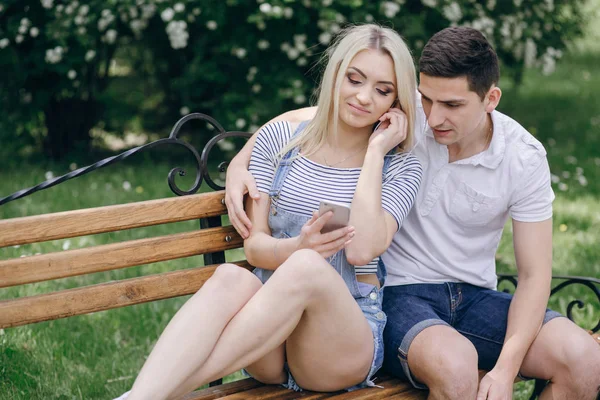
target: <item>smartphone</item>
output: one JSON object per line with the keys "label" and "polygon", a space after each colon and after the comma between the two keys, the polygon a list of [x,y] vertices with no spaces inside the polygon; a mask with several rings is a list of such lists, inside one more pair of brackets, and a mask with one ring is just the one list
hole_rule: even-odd
{"label": "smartphone", "polygon": [[327,222],[322,229],[320,233],[326,233],[347,226],[349,222],[350,214],[350,207],[346,204],[329,201],[321,201],[319,208],[319,217],[329,211],[333,211],[333,215]]}

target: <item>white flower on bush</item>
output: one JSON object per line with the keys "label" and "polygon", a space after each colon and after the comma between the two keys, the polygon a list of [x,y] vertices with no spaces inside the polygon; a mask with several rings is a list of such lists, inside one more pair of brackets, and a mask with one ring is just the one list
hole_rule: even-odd
{"label": "white flower on bush", "polygon": [[33,27],[31,28],[29,34],[30,32],[31,37],[35,38],[36,37],[39,35],[39,29],[37,27]]}
{"label": "white flower on bush", "polygon": [[524,58],[524,63],[526,67],[531,67],[535,64],[535,60],[537,55],[537,47],[534,41],[530,38],[529,37],[526,41],[525,45]]}
{"label": "white flower on bush", "polygon": [[124,181],[122,185],[123,189],[127,191],[131,190],[131,186],[132,187],[130,182],[128,181]]}
{"label": "white flower on bush", "polygon": [[318,38],[319,42],[323,44],[327,44],[331,41],[332,37],[332,35],[328,32],[324,32],[320,34]]}
{"label": "white flower on bush", "polygon": [[559,58],[561,53],[557,53],[555,49],[550,46],[546,51],[542,57],[541,61],[542,65],[542,73],[545,75],[549,75],[553,73],[555,69],[556,65],[556,59]]}
{"label": "white flower on bush", "polygon": [[442,13],[446,19],[447,19],[451,22],[458,22],[462,17],[463,16],[461,8],[459,4],[455,2],[453,2],[448,5],[444,6],[442,10]]}
{"label": "white flower on bush", "polygon": [[292,18],[294,13],[293,9],[289,7],[285,7],[283,10],[283,15],[286,19],[290,19]]}
{"label": "white flower on bush", "polygon": [[272,7],[272,14],[275,16],[281,16],[283,11],[281,7],[276,5]]}
{"label": "white flower on bush", "polygon": [[19,44],[19,43],[23,42],[24,38],[22,35],[17,35],[15,38],[15,43]]}
{"label": "white flower on bush", "polygon": [[217,29],[218,25],[216,21],[212,20],[211,20],[207,22],[206,25],[209,30],[213,30],[213,31]]}
{"label": "white flower on bush", "polygon": [[306,42],[307,38],[307,35],[305,34],[297,34],[293,36],[293,39],[295,43],[302,43]]}
{"label": "white flower on bush", "polygon": [[246,120],[242,118],[238,118],[236,121],[235,126],[236,124],[236,128],[241,129],[243,129],[246,125]]}
{"label": "white flower on bush", "polygon": [[267,40],[263,39],[262,39],[257,42],[257,47],[261,50],[265,50],[269,48],[270,44]]}
{"label": "white flower on bush", "polygon": [[43,6],[45,9],[49,9],[53,7],[54,0],[41,0],[42,7]]}
{"label": "white flower on bush", "polygon": [[6,38],[4,38],[0,40],[0,49],[4,49],[5,48],[10,44],[10,40]]}
{"label": "white flower on bush", "polygon": [[422,4],[429,7],[433,8],[437,7],[437,0],[422,0]]}
{"label": "white flower on bush", "polygon": [[45,61],[50,64],[55,64],[59,63],[62,59],[62,58],[64,51],[62,47],[58,46],[53,49],[47,49],[46,52],[45,57]]}
{"label": "white flower on bush", "polygon": [[[218,147],[223,151],[231,151],[235,149],[235,145],[232,142],[225,139],[226,140],[221,140],[218,142],[217,143]],[[239,119],[237,120],[239,121],[243,121],[244,120]],[[239,128],[240,130],[243,126]],[[244,121],[244,125],[245,125],[245,121]]]}
{"label": "white flower on bush", "polygon": [[172,20],[174,16],[174,12],[173,9],[169,8],[164,9],[161,14],[161,18],[164,22],[168,22]]}
{"label": "white flower on bush", "polygon": [[185,5],[182,3],[176,3],[174,6],[174,11],[177,12],[183,12],[185,9]]}
{"label": "white flower on bush", "polygon": [[192,10],[193,15],[197,16],[201,14],[201,8],[197,7]]}
{"label": "white flower on bush", "polygon": [[245,58],[245,57],[247,54],[247,50],[244,48],[236,48],[232,49],[232,51],[235,56],[241,59]]}
{"label": "white flower on bush", "polygon": [[254,84],[251,89],[253,93],[258,93],[262,90],[262,86],[259,84]]}
{"label": "white flower on bush", "polygon": [[147,22],[142,20],[132,20],[130,23],[130,27],[136,36],[139,36],[143,30],[147,27]]}
{"label": "white flower on bush", "polygon": [[297,64],[299,66],[305,66],[307,63],[308,62],[306,58],[302,57],[300,57],[299,59],[298,57]]}
{"label": "white flower on bush", "polygon": [[287,53],[288,57],[290,60],[294,60],[298,58],[300,54],[300,52],[295,48],[290,48]]}
{"label": "white flower on bush", "polygon": [[270,13],[272,9],[271,4],[267,3],[264,3],[259,6],[259,10],[263,13],[268,14]]}
{"label": "white flower on bush", "polygon": [[101,17],[98,21],[98,30],[101,32],[107,29],[108,26],[113,22],[115,18],[111,11],[107,9],[106,9],[101,12]]}
{"label": "white flower on bush", "polygon": [[383,13],[387,18],[391,18],[395,17],[398,12],[399,12],[401,7],[398,3],[390,1],[386,1],[381,3],[381,8],[383,9]]}
{"label": "white flower on bush", "polygon": [[75,24],[78,25],[82,25],[86,22],[86,18],[82,15],[77,15],[74,19]]}
{"label": "white flower on bush", "polygon": [[187,23],[184,21],[172,21],[167,25],[166,29],[170,42],[172,49],[179,49],[187,47],[187,42],[189,38],[189,35],[187,31]]}
{"label": "white flower on bush", "polygon": [[182,116],[186,115],[190,113],[190,111],[189,107],[185,106],[184,106],[180,108],[180,113]]}
{"label": "white flower on bush", "polygon": [[89,7],[87,4],[85,4],[81,6],[79,10],[79,14],[84,16],[88,14],[90,8]]}
{"label": "white flower on bush", "polygon": [[75,70],[71,69],[72,70],[69,70],[67,75],[69,79],[74,80],[77,76],[77,72]]}
{"label": "white flower on bush", "polygon": [[339,32],[341,29],[341,27],[336,23],[332,23],[329,27],[329,31],[334,34]]}
{"label": "white flower on bush", "polygon": [[117,31],[113,29],[111,29],[107,31],[104,37],[105,39],[108,44],[114,44],[115,40],[116,42],[117,35]]}
{"label": "white flower on bush", "polygon": [[294,102],[297,104],[304,104],[306,102],[306,98],[304,94],[299,94],[294,97]]}

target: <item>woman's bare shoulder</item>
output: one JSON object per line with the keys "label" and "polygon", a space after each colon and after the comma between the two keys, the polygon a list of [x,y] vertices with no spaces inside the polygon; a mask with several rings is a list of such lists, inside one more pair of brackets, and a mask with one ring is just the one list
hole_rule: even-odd
{"label": "woman's bare shoulder", "polygon": [[284,113],[274,118],[268,122],[283,121],[288,121],[291,125],[296,125],[303,121],[312,119],[316,112],[316,107],[306,107],[300,109],[292,110]]}

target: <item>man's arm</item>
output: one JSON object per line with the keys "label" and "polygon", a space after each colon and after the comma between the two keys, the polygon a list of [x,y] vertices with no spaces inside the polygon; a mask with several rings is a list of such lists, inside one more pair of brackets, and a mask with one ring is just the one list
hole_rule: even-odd
{"label": "man's arm", "polygon": [[508,394],[512,394],[512,384],[519,371],[524,358],[533,341],[541,328],[550,292],[552,272],[552,219],[540,222],[521,222],[513,219],[513,242],[518,274],[518,284],[509,309],[506,337],[498,360],[495,367],[482,379],[477,399],[493,399],[500,398],[500,393],[504,389]]}
{"label": "man's arm", "polygon": [[[240,152],[235,156],[229,165],[226,175],[226,187],[225,202],[228,210],[229,218],[233,226],[244,239],[248,238],[250,230],[252,229],[252,224],[245,212],[243,206],[243,197],[247,192],[256,201],[260,197],[253,177],[248,171],[248,167],[256,138],[253,135],[247,142]],[[311,119],[315,116],[316,107],[309,107],[287,112],[272,119],[267,123],[285,120],[293,123]]]}

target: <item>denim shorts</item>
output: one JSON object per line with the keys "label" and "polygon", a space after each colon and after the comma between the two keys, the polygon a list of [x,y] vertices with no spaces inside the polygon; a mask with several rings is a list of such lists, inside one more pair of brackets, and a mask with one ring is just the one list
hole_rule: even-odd
{"label": "denim shorts", "polygon": [[[384,290],[379,289],[372,285],[359,282],[359,288],[361,293],[366,293],[365,296],[356,299],[358,304],[366,318],[373,334],[374,346],[374,355],[368,375],[364,381],[354,386],[344,389],[350,391],[363,388],[376,386],[373,380],[374,375],[382,367],[384,355],[383,340],[383,333],[387,318],[385,314],[382,310],[382,303]],[[284,367],[287,374],[287,381],[281,385],[295,391],[303,391],[303,389],[297,384],[286,363]],[[242,370],[243,374],[249,377],[251,376],[246,370]]]}
{"label": "denim shorts", "polygon": [[[464,283],[444,283],[440,284],[412,284],[386,287],[383,308],[389,319],[384,332],[385,356],[384,368],[389,373],[409,381],[415,388],[426,389],[426,386],[416,381],[408,366],[407,356],[411,343],[418,334],[426,328],[435,325],[444,325],[452,327],[472,342],[478,354],[478,368],[489,371],[495,366],[504,342],[508,317],[508,311],[512,298],[511,294],[479,287]],[[543,323],[563,315],[547,309]]]}

